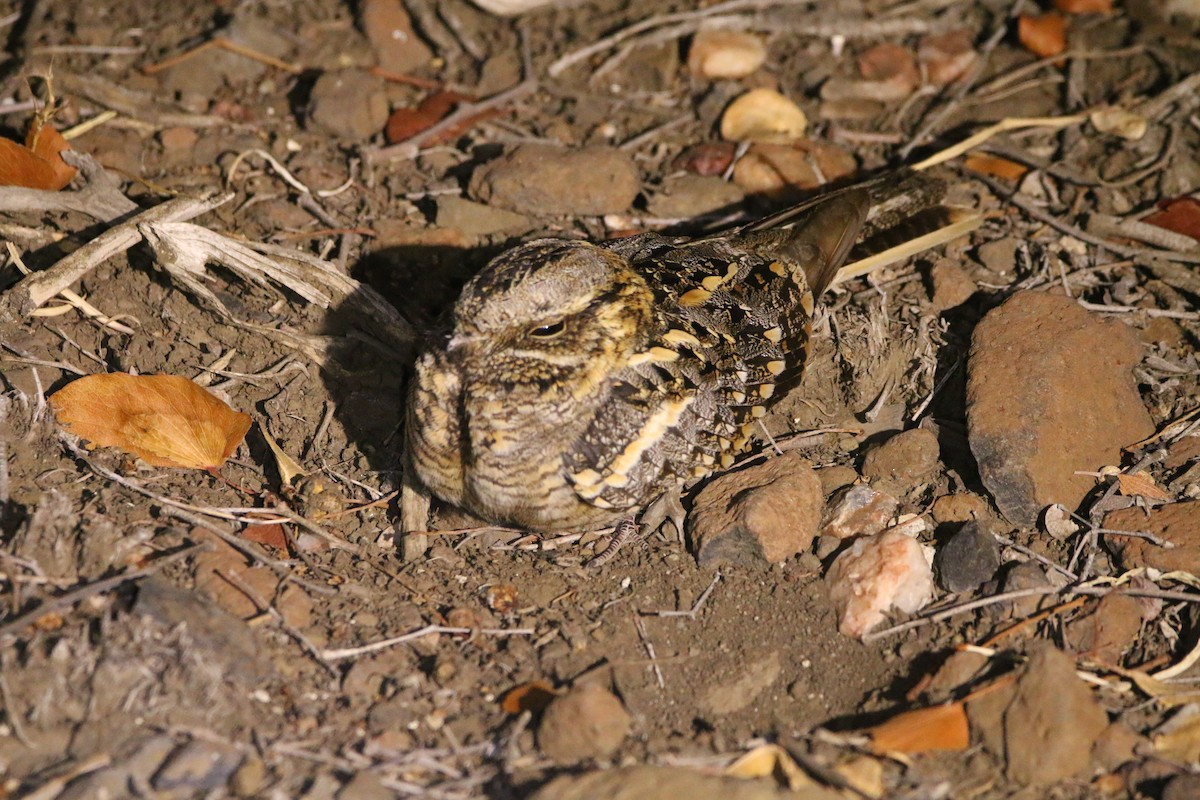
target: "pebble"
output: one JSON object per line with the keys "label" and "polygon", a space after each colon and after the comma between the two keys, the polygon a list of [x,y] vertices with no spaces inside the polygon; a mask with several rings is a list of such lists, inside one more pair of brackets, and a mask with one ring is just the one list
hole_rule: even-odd
{"label": "pebble", "polygon": [[723,564],[764,565],[779,562],[809,549],[817,533],[824,507],[820,479],[799,453],[788,453],[753,466],[723,475],[710,482],[697,496],[687,522],[700,566],[711,567]]}
{"label": "pebble", "polygon": [[956,593],[971,591],[992,578],[1001,565],[1001,555],[999,545],[992,535],[975,522],[967,522],[937,550],[934,565],[936,570],[938,585],[947,592]]}
{"label": "pebble", "polygon": [[884,621],[886,612],[893,609],[906,613],[916,612],[934,597],[934,583],[926,548],[914,539],[901,533],[886,532],[876,535],[857,539],[834,560],[826,575],[830,598],[839,613],[839,631],[845,635],[859,638]]}
{"label": "pebble", "polygon": [[866,484],[855,484],[834,494],[829,503],[830,510],[820,531],[820,535],[842,539],[879,533],[886,528],[895,515],[899,505],[898,499],[890,494],[878,490]]}
{"label": "pebble", "polygon": [[811,189],[854,172],[857,166],[852,155],[835,146],[810,140],[803,140],[788,144],[754,143],[734,166],[733,181],[748,193],[764,195],[773,199],[785,200],[798,196],[802,190]]}
{"label": "pebble", "polygon": [[537,735],[538,746],[548,758],[560,765],[574,764],[584,760],[606,758],[615,752],[631,729],[632,719],[618,698],[602,685],[595,683],[580,683],[552,701],[544,713]]}
{"label": "pebble", "polygon": [[1023,291],[988,313],[975,329],[970,355],[967,391],[967,413],[970,446],[984,483],[1004,516],[1014,524],[1034,528],[1041,509],[1055,501],[1074,509],[1095,484],[1092,478],[1073,474],[1078,470],[1088,471],[1121,461],[1121,447],[1151,435],[1155,430],[1129,369],[1141,359],[1142,350],[1134,331],[1118,321],[1106,321],[1085,310],[1068,297]]}
{"label": "pebble", "polygon": [[746,195],[741,188],[718,177],[705,177],[700,175],[686,174],[668,177],[647,204],[647,210],[652,216],[669,219],[686,219],[706,214],[740,204]]}
{"label": "pebble", "polygon": [[1105,544],[1118,558],[1123,569],[1127,570],[1142,567],[1151,567],[1165,571],[1183,571],[1200,575],[1200,501],[1168,504],[1148,511],[1135,507],[1109,512],[1105,517],[1104,529],[1151,533],[1173,544],[1169,550],[1140,537],[1104,535]]}
{"label": "pebble", "polygon": [[1129,595],[1111,594],[1100,599],[1091,612],[1071,620],[1066,629],[1065,642],[1075,652],[1083,654],[1091,660],[1104,664],[1120,664],[1124,651],[1134,644],[1141,629],[1146,607],[1140,599]]}
{"label": "pebble", "polygon": [[[1010,566],[1004,574],[1002,592],[1006,593],[1030,589],[1048,588],[1053,585],[1042,566],[1034,561],[1026,561]],[[1037,611],[1047,599],[1053,597],[1049,594],[1035,595],[1011,601],[1012,615],[1018,618],[1028,617]]]}
{"label": "pebble", "polygon": [[688,67],[693,76],[710,79],[737,79],[745,77],[756,71],[765,61],[767,53],[765,45],[760,37],[744,31],[718,30],[701,30],[693,38],[688,55]]}
{"label": "pebble", "polygon": [[257,755],[248,755],[230,779],[230,789],[237,798],[248,798],[258,796],[266,782],[267,774],[265,763]]}
{"label": "pebble", "polygon": [[470,181],[469,193],[474,199],[506,209],[535,216],[600,215],[627,211],[641,189],[639,173],[630,156],[615,148],[600,146],[570,149],[538,144],[523,145],[475,170]]}
{"label": "pebble", "polygon": [[1001,274],[1008,274],[1014,271],[1021,243],[1018,239],[1011,237],[1004,237],[999,239],[993,240],[979,246],[976,251],[977,258],[983,266],[992,271]]}
{"label": "pebble", "polygon": [[336,794],[337,800],[394,800],[397,793],[383,785],[383,776],[364,770],[356,773]]}
{"label": "pebble", "polygon": [[1160,800],[1193,800],[1200,796],[1200,774],[1180,774],[1170,779],[1164,788]]}
{"label": "pebble", "polygon": [[827,497],[836,491],[853,484],[860,478],[858,472],[851,467],[842,465],[835,465],[816,469],[817,474],[821,482],[822,490]]}
{"label": "pebble", "polygon": [[907,490],[919,485],[939,468],[939,445],[935,433],[923,428],[915,428],[895,435],[870,450],[864,459],[862,470],[863,476],[873,480],[888,480]]}
{"label": "pebble", "polygon": [[690,800],[838,800],[844,796],[839,792],[816,784],[804,785],[795,790],[779,787],[774,780],[751,780],[710,774],[689,768],[638,765],[615,769],[595,771],[577,775],[566,775],[556,778],[533,795],[531,800],[594,800],[599,797],[614,800],[662,800],[666,798],[686,798]]}
{"label": "pebble", "polygon": [[781,143],[790,143],[804,136],[807,128],[807,117],[797,104],[777,91],[767,88],[758,88],[740,95],[725,110],[720,121],[720,131],[722,138],[728,141],[743,141]]}
{"label": "pebble", "polygon": [[359,5],[359,22],[382,69],[398,73],[407,73],[426,65],[433,56],[432,51],[415,33],[411,19],[402,0],[364,0]]}
{"label": "pebble", "polygon": [[748,707],[768,688],[775,683],[782,671],[779,653],[773,651],[770,655],[740,667],[737,674],[733,676],[721,675],[718,679],[699,699],[701,708],[714,715],[727,715]]}
{"label": "pebble", "polygon": [[952,261],[946,260],[935,263],[930,272],[932,311],[939,314],[963,304],[973,296],[978,289],[974,280],[967,271]]}
{"label": "pebble", "polygon": [[967,522],[986,516],[988,512],[987,502],[975,494],[967,493],[957,493],[949,495],[943,495],[935,500],[930,510],[933,520],[938,524],[948,523]]}
{"label": "pebble", "polygon": [[436,224],[442,227],[454,229],[469,237],[483,237],[505,232],[530,230],[534,224],[527,216],[475,202],[457,196],[442,196],[436,200]]}
{"label": "pebble", "polygon": [[325,73],[316,80],[310,96],[308,119],[313,127],[340,139],[363,141],[382,131],[388,119],[389,110],[384,80],[361,69],[345,69]]}
{"label": "pebble", "polygon": [[1046,643],[1035,648],[1016,685],[1016,691],[1004,714],[1004,734],[1006,773],[1009,779],[1022,786],[1049,784],[1081,774],[1089,767],[1093,744],[1108,726],[1108,715],[1095,699],[1090,688],[1076,676],[1074,658]]}
{"label": "pebble", "polygon": [[200,795],[224,786],[242,762],[243,756],[236,748],[215,742],[193,739],[177,749],[156,773],[151,781],[151,785],[157,792],[169,792],[185,789],[192,793]]}

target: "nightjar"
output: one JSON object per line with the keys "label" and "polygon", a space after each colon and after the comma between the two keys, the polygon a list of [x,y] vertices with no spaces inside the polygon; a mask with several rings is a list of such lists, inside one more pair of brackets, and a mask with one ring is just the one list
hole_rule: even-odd
{"label": "nightjar", "polygon": [[684,241],[649,232],[603,243],[542,239],[516,247],[495,258],[465,286],[453,310],[450,331],[427,346],[417,361],[407,405],[407,471],[429,492],[484,519],[539,532],[585,531],[626,519],[667,491],[726,467],[748,447],[759,417],[802,377],[815,302],[832,281],[879,199],[864,187],[851,187],[723,235]]}

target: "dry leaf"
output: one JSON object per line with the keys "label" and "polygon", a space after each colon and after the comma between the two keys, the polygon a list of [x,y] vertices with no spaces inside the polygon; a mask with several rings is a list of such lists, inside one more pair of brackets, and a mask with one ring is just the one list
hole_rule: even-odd
{"label": "dry leaf", "polygon": [[977,172],[1006,180],[1019,181],[1028,171],[1027,167],[1011,160],[989,155],[972,155],[964,159],[964,166]]}
{"label": "dry leaf", "polygon": [[515,610],[518,604],[519,592],[518,587],[510,583],[497,583],[488,587],[485,598],[487,606],[492,610],[505,615]]}
{"label": "dry leaf", "polygon": [[962,751],[969,746],[969,727],[963,703],[951,703],[902,713],[865,731],[871,737],[874,748],[881,753],[893,753],[916,754],[940,750]]}
{"label": "dry leaf", "polygon": [[724,770],[726,776],[746,779],[771,778],[780,786],[797,792],[807,786],[811,786],[815,783],[799,766],[787,750],[776,744],[766,744],[752,749]]}
{"label": "dry leaf", "polygon": [[76,169],[63,161],[59,153],[70,146],[59,132],[36,117],[31,124],[24,145],[5,139],[0,139],[0,185],[15,186],[44,190],[57,191],[67,186],[76,174]]}
{"label": "dry leaf", "polygon": [[716,30],[702,30],[694,36],[688,55],[688,69],[695,76],[711,79],[738,79],[752,74],[764,63],[767,53],[762,40],[754,34],[742,31]]}
{"label": "dry leaf", "polygon": [[[442,90],[431,94],[420,103],[417,108],[402,108],[395,110],[389,118],[385,128],[385,139],[390,145],[403,141],[419,134],[439,122],[451,113],[460,103],[472,101],[472,97],[451,91]],[[486,109],[463,120],[429,139],[425,144],[436,144],[452,141],[481,120],[496,116],[503,112],[499,109]]]}
{"label": "dry leaf", "polygon": [[1051,12],[1038,16],[1022,14],[1018,21],[1018,36],[1021,43],[1028,50],[1041,57],[1048,57],[1058,55],[1066,49],[1066,19],[1060,14]]}
{"label": "dry leaf", "polygon": [[1108,14],[1113,12],[1113,0],[1054,0],[1054,6],[1059,11],[1070,14]]}
{"label": "dry leaf", "polygon": [[687,171],[702,176],[713,176],[722,175],[732,163],[737,148],[735,144],[730,142],[721,142],[717,143],[704,143],[691,146],[677,157],[672,164],[675,169]]}
{"label": "dry leaf", "polygon": [[789,143],[803,136],[807,127],[807,119],[803,111],[792,101],[775,90],[758,88],[741,95],[730,104],[722,116],[720,127],[722,137],[729,141],[745,141]]}
{"label": "dry leaf", "polygon": [[182,376],[160,375],[137,376],[121,373],[88,376],[73,382],[54,394],[50,400],[60,423],[94,446],[114,446],[133,454],[154,466],[216,469],[229,457],[243,439],[251,424],[250,416],[234,410],[203,388]]}
{"label": "dry leaf", "polygon": [[833,769],[846,783],[850,787],[862,796],[875,799],[884,797],[886,790],[884,784],[884,766],[880,759],[867,756],[859,756],[849,761],[838,764]]}
{"label": "dry leaf", "polygon": [[525,711],[536,713],[542,712],[558,694],[549,681],[539,679],[517,686],[505,693],[501,701],[501,707],[504,712],[510,715],[517,715]]}
{"label": "dry leaf", "polygon": [[1187,195],[1179,198],[1160,203],[1160,210],[1142,220],[1152,225],[1200,240],[1200,201]]}
{"label": "dry leaf", "polygon": [[1144,472],[1140,472],[1132,474],[1117,474],[1118,489],[1119,493],[1126,496],[1141,496],[1145,498],[1170,502],[1174,499],[1169,493],[1158,487],[1151,476]]}
{"label": "dry leaf", "polygon": [[268,523],[264,524],[249,524],[241,533],[241,537],[249,541],[269,546],[285,552],[288,550],[288,538],[281,523]]}
{"label": "dry leaf", "polygon": [[1098,110],[1091,113],[1089,118],[1093,126],[1100,132],[1115,135],[1131,141],[1139,140],[1146,134],[1148,123],[1144,116],[1119,108],[1108,108]]}

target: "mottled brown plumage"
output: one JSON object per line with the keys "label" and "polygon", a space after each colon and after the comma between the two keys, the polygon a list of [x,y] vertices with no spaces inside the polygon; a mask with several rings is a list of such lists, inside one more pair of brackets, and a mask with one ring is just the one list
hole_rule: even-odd
{"label": "mottled brown plumage", "polygon": [[408,464],[417,479],[435,495],[489,520],[543,532],[593,529],[629,516],[668,490],[727,466],[747,447],[756,420],[800,378],[805,361],[815,299],[828,286],[864,224],[871,201],[867,190],[853,189],[728,235],[683,242],[648,233],[599,245],[542,239],[503,253],[467,284],[453,311],[452,329],[419,357],[408,403]]}

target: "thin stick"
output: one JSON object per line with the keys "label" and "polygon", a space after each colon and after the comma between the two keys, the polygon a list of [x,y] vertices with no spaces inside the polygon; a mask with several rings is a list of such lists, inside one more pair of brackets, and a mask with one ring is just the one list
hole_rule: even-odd
{"label": "thin stick", "polygon": [[108,591],[129,581],[141,579],[157,572],[171,564],[184,559],[198,551],[209,548],[207,544],[196,544],[157,560],[152,564],[142,568],[88,584],[70,592],[46,600],[37,607],[7,622],[0,626],[0,637],[13,632],[39,619],[47,614],[72,606],[85,599]]}
{"label": "thin stick", "polygon": [[645,650],[650,661],[650,666],[654,673],[658,684],[660,688],[665,688],[665,682],[663,674],[659,665],[655,650],[646,630],[642,618],[638,616],[633,616],[634,623]]}
{"label": "thin stick", "polygon": [[649,612],[641,612],[646,616],[669,617],[687,617],[694,620],[697,614],[708,599],[722,577],[721,573],[717,572],[708,586],[697,599],[689,610],[664,610]]}
{"label": "thin stick", "polygon": [[322,651],[322,658],[332,661],[373,653],[432,634],[473,634],[502,637],[511,636],[528,636],[536,634],[533,628],[520,628],[506,629],[450,627],[431,624],[403,635],[352,648],[330,649]]}

